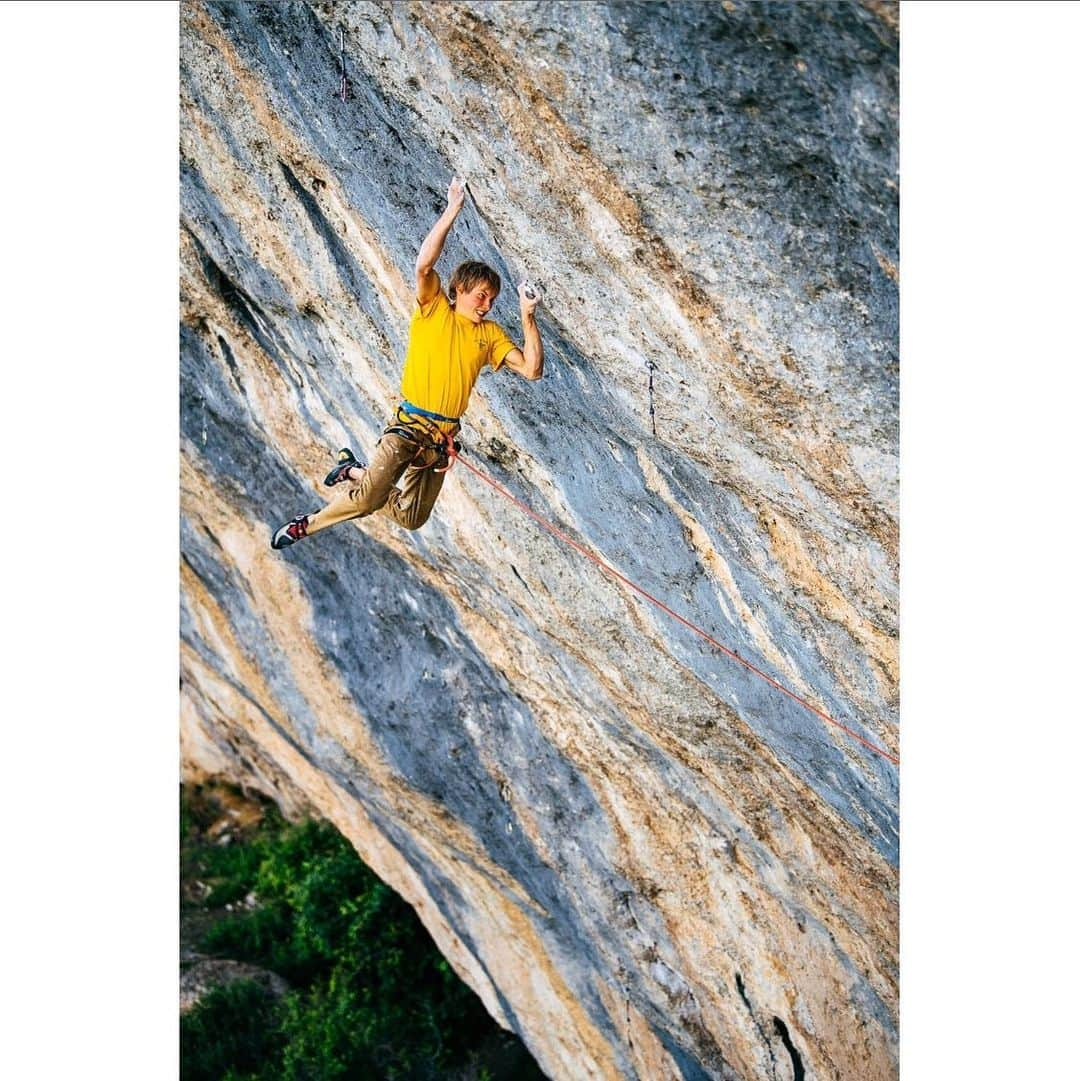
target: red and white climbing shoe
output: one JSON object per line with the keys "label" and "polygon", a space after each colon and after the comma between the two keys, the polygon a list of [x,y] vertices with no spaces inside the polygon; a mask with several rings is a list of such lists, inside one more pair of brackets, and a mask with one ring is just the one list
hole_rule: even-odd
{"label": "red and white climbing shoe", "polygon": [[350,469],[354,467],[361,469],[365,468],[364,463],[356,459],[349,447],[340,449],[338,456],[338,464],[329,472],[324,480],[324,485],[331,486],[350,479],[348,475]]}
{"label": "red and white climbing shoe", "polygon": [[273,535],[271,545],[272,549],[282,549],[307,536],[308,515],[298,515],[280,527]]}

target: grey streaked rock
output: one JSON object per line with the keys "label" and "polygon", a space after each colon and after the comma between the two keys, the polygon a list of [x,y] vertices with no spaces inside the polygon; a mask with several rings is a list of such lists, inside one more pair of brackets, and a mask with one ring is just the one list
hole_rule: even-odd
{"label": "grey streaked rock", "polygon": [[[545,282],[546,375],[539,384],[488,372],[475,390],[463,433],[470,461],[606,562],[828,715],[896,754],[898,710],[897,30],[895,5],[876,3],[185,3],[181,7],[182,740],[187,775],[224,774],[333,819],[369,864],[413,904],[446,955],[502,1024],[517,1031],[551,1077],[895,1077],[897,1066],[897,770],[622,587],[458,465],[430,522],[411,535],[376,516],[272,553],[270,530],[328,496],[319,484],[340,445],[368,454],[395,402],[410,310],[412,261],[454,174],[468,176],[475,199],[454,228],[440,270],[467,256],[491,262],[507,284],[492,315],[521,340],[511,284],[527,276]],[[339,98],[341,30],[351,93]],[[655,438],[649,414],[649,363],[654,364]]]}

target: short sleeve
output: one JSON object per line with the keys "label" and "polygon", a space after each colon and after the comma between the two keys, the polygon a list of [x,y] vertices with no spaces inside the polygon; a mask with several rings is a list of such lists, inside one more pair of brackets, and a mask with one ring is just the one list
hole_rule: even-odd
{"label": "short sleeve", "polygon": [[503,329],[497,324],[492,324],[493,334],[492,340],[488,348],[487,362],[495,372],[502,366],[508,354],[518,346],[508,337]]}
{"label": "short sleeve", "polygon": [[440,310],[449,308],[449,301],[441,286],[435,297],[424,305],[420,304],[418,299],[414,297],[415,302],[414,314],[414,318],[428,319]]}

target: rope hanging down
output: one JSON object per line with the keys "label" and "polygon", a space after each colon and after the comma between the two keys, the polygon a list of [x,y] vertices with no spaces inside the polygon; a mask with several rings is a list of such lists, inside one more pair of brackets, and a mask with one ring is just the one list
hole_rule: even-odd
{"label": "rope hanging down", "polygon": [[764,680],[773,687],[878,755],[899,766],[899,758],[864,738],[848,727],[833,718],[781,684],[757,667],[692,623],[609,565],[572,538],[531,509],[528,505],[462,457],[451,441],[445,449],[449,459],[448,468],[458,460],[471,472],[512,502],[560,540],[571,546],[598,566],[704,639],[714,647]]}

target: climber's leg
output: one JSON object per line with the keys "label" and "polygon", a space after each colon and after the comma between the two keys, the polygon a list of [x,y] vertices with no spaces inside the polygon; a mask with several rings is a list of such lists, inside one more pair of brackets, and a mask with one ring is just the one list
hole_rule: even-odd
{"label": "climber's leg", "polygon": [[[382,507],[396,490],[394,485],[416,455],[418,449],[414,443],[395,433],[385,433],[377,445],[370,464],[363,470],[359,480],[352,479],[340,485],[338,493],[321,509],[306,515],[300,515],[278,528],[272,540],[272,548],[284,548],[307,536],[348,520],[369,515]],[[351,479],[357,470],[354,466],[350,473]]]}
{"label": "climber's leg", "polygon": [[[342,490],[322,509],[309,517],[307,534],[315,533],[341,522],[368,515],[380,509],[396,491],[395,484],[415,456],[418,448],[410,441],[394,433],[386,433],[380,438],[370,464],[364,469],[360,480],[352,480],[342,485]],[[349,476],[356,475],[354,469]]]}
{"label": "climber's leg", "polygon": [[442,487],[445,473],[435,469],[443,469],[447,463],[445,454],[439,451],[426,449],[419,460],[405,471],[403,484],[400,489],[394,488],[381,508],[381,512],[388,515],[400,525],[409,530],[418,529],[427,521]]}

